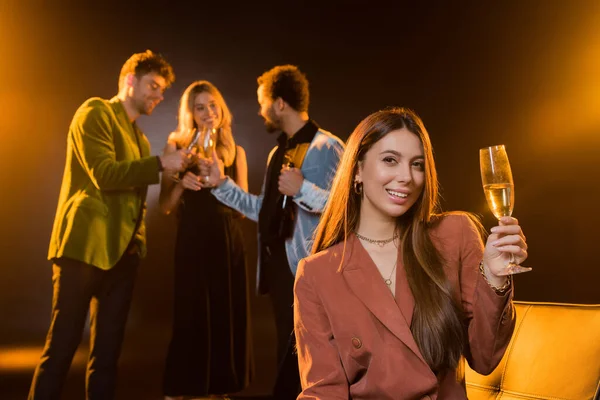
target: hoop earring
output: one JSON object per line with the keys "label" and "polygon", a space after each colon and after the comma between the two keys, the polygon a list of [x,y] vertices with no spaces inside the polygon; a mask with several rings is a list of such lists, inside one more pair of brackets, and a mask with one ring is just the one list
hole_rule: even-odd
{"label": "hoop earring", "polygon": [[362,182],[356,181],[354,181],[353,187],[354,191],[357,195],[361,195],[362,193]]}

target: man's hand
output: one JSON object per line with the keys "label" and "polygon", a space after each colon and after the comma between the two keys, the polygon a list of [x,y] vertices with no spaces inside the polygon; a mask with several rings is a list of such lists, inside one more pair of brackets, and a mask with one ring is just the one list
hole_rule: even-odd
{"label": "man's hand", "polygon": [[299,193],[304,180],[304,178],[299,168],[290,168],[285,166],[282,167],[278,182],[278,186],[280,193],[290,196],[294,196]]}
{"label": "man's hand", "polygon": [[169,141],[165,147],[161,156],[159,156],[164,170],[171,174],[177,172],[182,171],[186,168],[190,161],[190,158],[188,157],[189,151],[182,149],[177,151],[175,143]]}
{"label": "man's hand", "polygon": [[213,150],[212,159],[205,159],[201,158],[199,161],[200,172],[200,176],[203,180],[202,188],[209,188],[219,186],[225,181],[226,177],[224,170],[224,164],[222,160],[218,158],[216,151],[217,150]]}

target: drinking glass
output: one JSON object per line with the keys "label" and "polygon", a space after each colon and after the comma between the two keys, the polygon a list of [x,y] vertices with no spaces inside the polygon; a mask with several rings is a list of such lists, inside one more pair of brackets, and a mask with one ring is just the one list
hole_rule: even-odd
{"label": "drinking glass", "polygon": [[[508,157],[504,145],[496,145],[480,149],[480,168],[483,188],[488,205],[494,216],[498,219],[504,216],[511,216],[514,208],[514,196],[515,196],[513,179]],[[520,266],[514,262],[514,255],[510,252],[510,261],[505,271],[502,275],[508,275],[531,271],[533,268]]]}
{"label": "drinking glass", "polygon": [[202,130],[202,134],[198,142],[198,147],[199,151],[198,154],[202,157],[206,159],[212,159],[212,153],[216,146],[217,136],[217,129],[204,127]]}

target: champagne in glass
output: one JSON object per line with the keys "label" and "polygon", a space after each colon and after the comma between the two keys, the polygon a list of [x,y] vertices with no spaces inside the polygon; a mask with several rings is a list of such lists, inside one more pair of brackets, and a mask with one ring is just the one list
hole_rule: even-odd
{"label": "champagne in glass", "polygon": [[[201,138],[198,143],[198,155],[200,159],[199,162],[201,163],[206,162],[210,162],[212,159],[213,153],[216,148],[217,137],[218,133],[217,129],[204,126],[202,130]],[[206,175],[203,179],[205,184],[209,183],[210,176]]]}
{"label": "champagne in glass", "polygon": [[501,183],[499,184],[487,184],[483,186],[488,205],[495,217],[499,219],[504,216],[511,216],[514,202],[514,185],[507,183]]}
{"label": "champagne in glass", "polygon": [[203,158],[208,159],[212,159],[212,153],[216,146],[217,134],[217,129],[205,127],[203,129],[201,141],[199,143],[199,153]]}
{"label": "champagne in glass", "polygon": [[[506,150],[504,145],[497,145],[480,149],[480,168],[483,187],[487,202],[490,209],[496,218],[499,219],[504,216],[511,216],[513,211],[514,203],[514,186],[512,174]],[[514,262],[514,256],[511,252],[509,265],[507,266],[505,275],[513,274],[530,271],[532,268],[520,266]]]}

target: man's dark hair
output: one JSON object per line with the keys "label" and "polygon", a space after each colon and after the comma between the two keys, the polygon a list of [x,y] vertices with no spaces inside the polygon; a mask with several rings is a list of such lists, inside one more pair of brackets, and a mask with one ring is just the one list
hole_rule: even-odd
{"label": "man's dark hair", "polygon": [[305,75],[295,65],[282,65],[275,67],[261,75],[257,80],[259,85],[263,85],[264,89],[264,94],[272,100],[274,100],[280,97],[295,110],[299,112],[307,112],[309,104],[309,85]]}
{"label": "man's dark hair", "polygon": [[124,79],[127,74],[133,73],[138,79],[147,74],[153,72],[161,76],[165,79],[167,88],[175,81],[175,76],[172,67],[162,55],[155,53],[150,50],[146,50],[145,52],[133,54],[124,64],[121,70],[119,78],[119,90],[121,89],[124,83]]}

